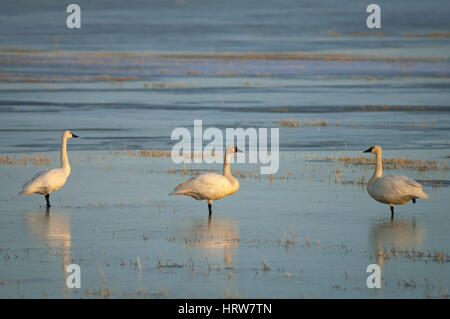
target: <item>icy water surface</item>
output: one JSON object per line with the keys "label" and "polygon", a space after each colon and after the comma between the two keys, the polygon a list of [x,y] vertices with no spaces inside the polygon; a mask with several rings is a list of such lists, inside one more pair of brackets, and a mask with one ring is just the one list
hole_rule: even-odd
{"label": "icy water surface", "polygon": [[[0,15],[0,287],[0,297],[53,298],[73,297],[106,298],[264,297],[271,298],[447,298],[450,283],[449,260],[448,167],[450,118],[449,1],[430,1],[378,1],[382,9],[382,30],[368,30],[365,25],[367,1],[136,1],[81,1],[82,29],[69,31],[65,25],[67,3],[20,1],[2,4]],[[231,165],[241,185],[238,193],[214,203],[214,215],[208,220],[206,204],[189,198],[167,196],[176,185],[196,173],[213,169],[220,171],[220,165],[175,165],[167,155],[176,141],[169,139],[174,128],[185,127],[192,131],[194,120],[202,120],[204,128],[280,128],[280,171],[272,176],[260,175],[258,164]],[[357,157],[372,144],[380,144],[391,165],[384,172],[404,174],[421,182],[431,199],[398,207],[394,223],[389,220],[389,208],[371,199],[364,188],[374,168]],[[65,187],[51,195],[53,206],[47,213],[42,195],[17,196],[22,184],[39,170],[59,166],[60,135],[67,128],[81,137],[68,142],[72,173]],[[73,262],[82,268],[82,288],[74,291],[65,287],[66,267]],[[368,290],[366,267],[373,262],[382,266],[382,290]]]}
{"label": "icy water surface", "polygon": [[449,2],[445,0],[422,1],[418,0],[377,1],[381,8],[382,29],[369,30],[366,25],[366,8],[372,1],[336,0],[323,1],[291,0],[276,1],[272,0],[220,1],[188,0],[132,0],[124,2],[119,0],[98,1],[78,0],[82,14],[82,25],[80,30],[66,29],[66,6],[72,2],[66,1],[56,3],[51,0],[34,1],[30,0],[20,0],[4,4],[0,13],[0,45],[5,46],[45,50],[59,49],[64,50],[126,51],[191,52],[275,52],[286,51],[331,52],[360,52],[371,55],[439,56],[449,58],[448,31]]}
{"label": "icy water surface", "polygon": [[[70,151],[72,174],[65,187],[51,196],[53,206],[47,214],[43,197],[38,195],[16,196],[22,182],[40,168],[29,163],[25,168],[22,164],[0,165],[2,180],[0,248],[1,280],[0,293],[1,297],[112,297],[179,298],[192,297],[215,298],[229,297],[328,298],[360,297],[369,298],[409,298],[446,297],[449,285],[448,251],[449,189],[441,151],[410,151],[388,152],[389,155],[440,162],[441,168],[422,172],[411,170],[387,170],[386,173],[402,173],[422,181],[430,199],[399,206],[395,220],[390,222],[389,207],[373,201],[358,180],[371,177],[373,167],[347,166],[343,162],[327,160],[322,152],[285,152],[281,153],[282,171],[272,178],[260,175],[256,166],[249,164],[236,164],[231,167],[240,181],[240,190],[228,198],[215,202],[212,219],[208,219],[207,204],[184,197],[169,197],[168,193],[192,172],[205,169],[205,165],[174,166],[168,157],[145,157],[136,152]],[[73,263],[80,265],[82,272],[82,290],[66,289],[64,268]],[[366,286],[366,266],[373,263],[382,265],[382,289],[373,291]],[[328,157],[357,156],[357,152],[328,152]],[[57,163],[58,153],[49,153],[50,157]],[[220,170],[220,165],[212,165],[213,169]]]}

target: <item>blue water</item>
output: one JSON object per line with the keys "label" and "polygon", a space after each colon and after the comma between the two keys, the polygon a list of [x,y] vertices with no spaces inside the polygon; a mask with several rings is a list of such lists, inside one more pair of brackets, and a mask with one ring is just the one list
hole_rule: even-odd
{"label": "blue water", "polygon": [[[47,216],[42,195],[17,196],[20,186],[42,166],[0,163],[0,246],[0,297],[88,297],[99,297],[91,292],[109,286],[113,297],[142,297],[141,288],[149,289],[149,297],[246,297],[411,298],[448,297],[448,170],[450,119],[450,1],[380,0],[382,29],[369,31],[366,26],[366,6],[374,1],[337,0],[333,1],[209,1],[176,0],[146,1],[76,1],[81,7],[81,30],[66,29],[66,6],[73,1],[19,0],[2,3],[0,13],[0,153],[18,159],[43,153],[59,166],[60,132],[68,128],[81,137],[68,142],[72,173],[65,187],[51,195],[53,207]],[[174,198],[167,195],[175,186],[190,176],[180,174],[187,167],[176,166],[169,157],[155,158],[114,151],[134,149],[170,149],[175,142],[169,139],[174,128],[183,127],[193,130],[194,120],[202,120],[205,128],[280,128],[280,170],[271,180],[264,176],[256,178],[249,172],[258,170],[257,164],[239,164],[240,191],[214,204],[214,218],[208,222],[206,204],[187,198]],[[364,188],[351,181],[372,176],[372,168],[331,161],[320,161],[327,156],[356,156],[373,144],[382,144],[385,156],[438,161],[442,168],[435,170],[391,170],[422,181],[430,199],[398,207],[396,223],[389,222],[389,208],[371,199]],[[444,262],[428,257],[411,260],[409,253],[377,261],[377,250],[393,248],[446,252]],[[375,262],[383,264],[383,288],[376,293],[366,288],[366,266]],[[65,289],[65,267],[74,261],[83,268],[82,290],[76,291]],[[220,169],[220,165],[194,164],[188,170]],[[283,120],[297,121],[303,125],[291,127],[278,124]],[[160,267],[159,262],[184,264],[183,268]],[[321,126],[306,125],[317,120],[328,123]],[[142,270],[137,271],[136,258],[141,257]],[[418,287],[401,284],[414,279]],[[100,274],[99,265],[105,271],[106,283]],[[272,271],[263,270],[263,262],[267,262]]]}
{"label": "blue water", "polygon": [[[375,2],[381,6],[382,29],[369,31],[366,26],[366,6],[374,1],[335,0],[325,1],[260,0],[240,1],[233,0],[225,1],[164,0],[96,1],[77,1],[82,11],[82,26],[80,30],[70,30],[66,28],[65,22],[68,15],[65,10],[70,1],[43,0],[38,2],[21,0],[2,4],[0,15],[0,44],[4,46],[14,46],[46,50],[55,49],[55,37],[59,37],[58,46],[60,50],[103,50],[140,51],[144,50],[178,52],[261,52],[284,51],[339,51],[368,50],[373,53],[395,50],[401,50],[401,54],[429,54],[430,47],[437,56],[448,55],[449,38],[404,37],[409,34],[440,32],[448,32],[449,2],[444,0],[423,1],[417,0],[388,1],[382,0]],[[385,36],[379,37],[357,36],[364,32],[374,34],[380,32]]]}
{"label": "blue water", "polygon": [[53,136],[68,127],[84,138],[74,148],[102,150],[114,148],[170,148],[173,143],[169,137],[174,127],[192,127],[194,119],[202,119],[205,126],[225,127],[278,127],[277,122],[284,119],[305,122],[320,119],[328,122],[328,127],[280,127],[280,145],[283,150],[365,149],[368,144],[380,143],[385,148],[448,149],[450,49],[448,21],[450,6],[449,1],[380,1],[382,29],[368,30],[365,23],[367,1],[189,1],[80,1],[82,29],[70,30],[65,25],[67,1],[19,1],[4,3],[0,14],[0,151],[16,152],[58,150],[58,142]]}

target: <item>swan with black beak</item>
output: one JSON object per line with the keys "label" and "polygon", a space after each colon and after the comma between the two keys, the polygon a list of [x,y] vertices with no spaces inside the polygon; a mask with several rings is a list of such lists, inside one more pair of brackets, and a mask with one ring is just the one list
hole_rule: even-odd
{"label": "swan with black beak", "polygon": [[400,175],[394,175],[382,176],[382,150],[380,146],[375,145],[364,151],[364,153],[372,153],[376,155],[376,166],[374,174],[367,184],[367,190],[371,197],[380,202],[389,205],[391,209],[391,219],[394,219],[394,205],[402,205],[410,201],[415,203],[417,198],[423,198],[428,199],[429,195],[422,190],[422,185],[409,177]]}
{"label": "swan with black beak", "polygon": [[44,171],[38,173],[26,183],[23,186],[21,191],[18,195],[37,193],[45,196],[47,208],[51,207],[49,199],[49,196],[51,192],[58,190],[65,184],[71,172],[71,170],[68,158],[66,146],[68,138],[77,138],[79,137],[70,131],[66,130],[62,133],[61,152],[61,168],[56,168]]}
{"label": "swan with black beak", "polygon": [[224,158],[223,174],[211,173],[205,173],[187,180],[175,187],[174,191],[168,195],[183,195],[190,196],[197,200],[206,200],[208,203],[209,214],[211,217],[212,211],[212,203],[214,200],[218,200],[226,196],[228,196],[238,191],[239,187],[239,181],[231,174],[230,167],[230,159],[233,154],[241,151],[235,146],[231,145],[227,147]]}

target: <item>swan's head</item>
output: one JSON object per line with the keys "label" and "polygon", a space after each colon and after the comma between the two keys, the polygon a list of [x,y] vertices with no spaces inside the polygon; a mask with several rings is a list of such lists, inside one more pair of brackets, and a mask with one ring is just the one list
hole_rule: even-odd
{"label": "swan's head", "polygon": [[381,148],[379,145],[375,145],[373,146],[368,149],[364,151],[364,153],[368,153],[381,154],[382,149]]}
{"label": "swan's head", "polygon": [[227,155],[228,154],[237,153],[243,153],[243,151],[242,151],[235,146],[233,145],[229,145],[226,150]]}
{"label": "swan's head", "polygon": [[63,139],[74,138],[78,138],[78,136],[71,132],[72,131],[66,130],[63,133]]}

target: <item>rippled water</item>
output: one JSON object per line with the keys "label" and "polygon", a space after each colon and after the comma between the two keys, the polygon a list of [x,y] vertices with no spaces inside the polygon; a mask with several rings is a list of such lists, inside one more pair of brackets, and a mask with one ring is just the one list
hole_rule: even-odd
{"label": "rippled water", "polygon": [[[222,298],[226,297],[255,298],[444,298],[450,286],[448,250],[449,236],[448,227],[449,184],[425,183],[424,189],[431,198],[396,207],[396,219],[391,223],[389,207],[374,201],[362,186],[351,182],[361,176],[370,177],[373,168],[318,161],[326,156],[357,156],[360,152],[281,152],[281,171],[273,179],[255,174],[258,170],[254,164],[235,164],[231,166],[240,183],[239,192],[214,203],[212,219],[208,219],[207,204],[190,198],[167,196],[173,187],[190,176],[190,170],[220,169],[220,165],[187,164],[188,175],[183,175],[183,165],[175,166],[169,158],[142,157],[138,153],[107,151],[72,151],[77,141],[71,139],[69,146],[72,173],[66,186],[50,196],[53,207],[46,214],[44,197],[38,195],[18,196],[16,192],[25,179],[41,168],[34,165],[0,165],[2,195],[0,201],[0,298],[53,298]],[[389,174],[398,173],[422,180],[446,180],[446,169],[426,171],[404,170],[385,170]],[[382,267],[382,289],[368,289],[366,285],[366,267],[374,262]],[[385,152],[389,156],[429,160],[442,159],[442,151],[417,151]],[[82,268],[81,289],[68,289],[65,284],[67,264],[77,263]],[[58,165],[58,152],[49,152],[48,156]],[[437,257],[443,251],[443,260]]]}
{"label": "rippled water", "polygon": [[58,144],[53,142],[54,133],[66,128],[79,132],[84,139],[74,148],[103,150],[114,148],[171,148],[172,142],[167,138],[176,126],[192,127],[194,119],[202,119],[205,126],[226,127],[272,127],[284,119],[305,122],[317,120],[327,121],[328,127],[281,127],[281,149],[363,149],[367,144],[380,143],[386,148],[448,148],[449,104],[448,16],[450,7],[447,1],[433,1],[433,5],[419,1],[382,1],[382,30],[368,30],[365,25],[367,1],[334,1],[314,3],[307,1],[238,1],[216,2],[194,1],[134,1],[78,2],[82,9],[82,29],[70,30],[65,27],[65,7],[50,1],[31,2],[23,1],[5,4],[1,12],[0,45],[0,123],[2,134],[0,145],[3,152],[41,151],[58,149]]}
{"label": "rippled water", "polygon": [[[285,51],[359,51],[375,53],[428,56],[433,55],[448,57],[449,47],[448,38],[418,37],[412,35],[424,35],[437,32],[448,32],[449,2],[444,0],[434,0],[430,2],[415,0],[392,1],[382,0],[376,2],[382,9],[382,30],[368,30],[365,23],[367,17],[366,8],[372,1],[334,0],[317,2],[302,0],[253,0],[243,1],[163,0],[99,1],[78,0],[82,12],[82,28],[73,32],[65,27],[66,14],[65,9],[69,3],[56,4],[51,0],[34,1],[21,0],[3,4],[0,16],[0,44],[47,50],[55,49],[57,39],[58,48],[64,50],[96,50],[190,52],[262,52]],[[367,34],[379,36],[363,36]]]}
{"label": "rippled water", "polygon": [[217,127],[223,130],[227,127],[278,127],[280,121],[285,119],[305,123],[317,120],[326,121],[327,126],[314,127],[305,125],[294,127],[280,127],[280,146],[282,150],[321,149],[346,149],[363,150],[370,144],[380,143],[387,149],[434,149],[439,148],[448,149],[449,115],[449,92],[447,79],[426,78],[411,78],[370,80],[331,76],[323,77],[212,77],[160,77],[155,81],[111,82],[97,82],[29,83],[17,82],[0,84],[1,96],[1,135],[0,144],[3,152],[43,151],[59,149],[59,140],[54,138],[65,128],[70,128],[83,138],[73,147],[77,149],[170,148],[173,143],[170,139],[171,131],[178,127],[187,127],[192,131],[194,120],[202,120],[205,127]]}

